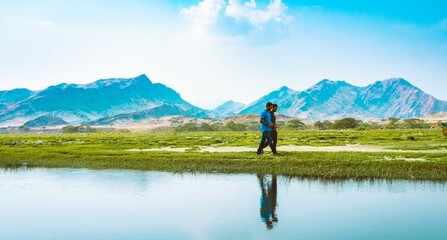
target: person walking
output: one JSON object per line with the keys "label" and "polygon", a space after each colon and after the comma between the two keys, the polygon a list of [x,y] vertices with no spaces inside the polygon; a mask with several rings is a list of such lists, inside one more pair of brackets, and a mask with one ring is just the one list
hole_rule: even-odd
{"label": "person walking", "polygon": [[[272,104],[272,107],[270,112],[271,118],[271,123],[273,124],[271,134],[273,144],[275,147],[276,150],[277,144],[278,135],[277,131],[276,116],[275,114],[277,110],[278,106],[277,104]],[[268,142],[267,140],[264,144],[263,148],[267,147],[268,146]]]}
{"label": "person walking", "polygon": [[269,145],[271,149],[273,154],[276,155],[277,153],[275,146],[273,144],[271,134],[272,129],[273,125],[271,122],[271,116],[270,112],[273,104],[271,102],[267,102],[266,107],[266,108],[260,115],[260,131],[262,134],[261,140],[258,148],[257,153],[258,155],[263,153],[263,147],[266,141],[267,141],[268,146]]}
{"label": "person walking", "polygon": [[272,128],[271,137],[272,135],[272,141],[275,148],[276,150],[277,145],[278,135],[277,131],[276,116],[275,114],[278,108],[278,106],[277,104],[273,104],[272,106],[271,115],[271,122],[275,125]]}

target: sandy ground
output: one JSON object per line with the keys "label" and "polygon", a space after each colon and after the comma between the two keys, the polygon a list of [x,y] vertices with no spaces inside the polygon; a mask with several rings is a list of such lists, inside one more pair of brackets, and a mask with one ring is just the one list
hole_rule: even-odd
{"label": "sandy ground", "polygon": [[[293,146],[278,146],[278,152],[292,152],[296,151],[307,152],[343,152],[341,151],[350,152],[386,152],[417,153],[446,153],[447,155],[447,150],[401,150],[387,149],[383,146],[367,145],[357,145],[335,146],[324,146],[320,147],[310,146]],[[204,146],[199,148],[197,151],[202,152],[256,152],[257,148],[255,147],[214,147]],[[127,151],[163,151],[184,152],[191,148],[174,148],[167,147],[163,148],[136,149],[130,149]],[[269,147],[265,150],[269,153]]]}

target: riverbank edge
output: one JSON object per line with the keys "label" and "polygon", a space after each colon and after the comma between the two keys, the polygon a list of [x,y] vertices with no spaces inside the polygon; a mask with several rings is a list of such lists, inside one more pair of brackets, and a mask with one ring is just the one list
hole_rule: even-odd
{"label": "riverbank edge", "polygon": [[0,168],[19,168],[25,166],[29,168],[75,168],[98,169],[120,169],[147,170],[171,172],[222,173],[253,173],[274,174],[294,177],[328,179],[393,179],[447,181],[447,160],[444,153],[401,153],[379,152],[374,153],[368,152],[284,152],[279,156],[274,156],[270,154],[259,155],[249,152],[227,152],[223,153],[197,152],[174,152],[164,151],[142,152],[116,151],[82,151],[50,150],[42,151],[36,148],[19,151],[7,151],[2,153],[0,157]]}

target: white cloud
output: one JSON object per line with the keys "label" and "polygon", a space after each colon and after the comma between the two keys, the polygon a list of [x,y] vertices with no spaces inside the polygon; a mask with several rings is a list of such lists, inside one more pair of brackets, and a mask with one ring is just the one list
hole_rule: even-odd
{"label": "white cloud", "polygon": [[244,2],[240,0],[229,0],[228,2],[224,0],[203,0],[197,4],[181,10],[181,14],[190,22],[190,31],[199,32],[207,32],[210,28],[216,24],[220,17],[234,19],[238,21],[248,21],[251,25],[257,29],[262,30],[264,25],[270,22],[273,22],[285,24],[290,23],[293,19],[292,17],[286,14],[287,6],[280,0],[275,0],[268,5],[265,9],[260,9],[257,5],[255,0],[246,1]]}
{"label": "white cloud", "polygon": [[255,0],[251,0],[248,2],[242,3],[242,0],[229,0],[229,3],[225,9],[225,13],[227,16],[235,18],[237,20],[241,20],[241,19],[249,21],[253,26],[259,29],[262,29],[264,24],[273,21],[279,23],[288,23],[292,21],[292,17],[286,14],[287,6],[280,0],[275,0],[268,5],[266,9],[262,10],[258,8]]}
{"label": "white cloud", "polygon": [[225,2],[224,0],[204,0],[200,2],[199,1],[198,5],[194,5],[188,8],[183,8],[180,13],[185,16],[185,18],[191,23],[190,27],[192,31],[197,32],[206,32],[210,27],[216,23],[223,8],[224,8]]}

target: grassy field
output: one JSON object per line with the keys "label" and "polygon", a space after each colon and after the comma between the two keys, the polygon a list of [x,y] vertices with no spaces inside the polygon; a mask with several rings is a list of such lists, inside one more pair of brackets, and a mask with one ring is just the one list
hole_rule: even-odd
{"label": "grassy field", "polygon": [[[214,153],[197,151],[203,146],[221,147],[242,146],[257,147],[260,135],[258,132],[203,132],[177,133],[173,132],[68,134],[0,135],[0,167],[6,168],[31,167],[64,168],[115,169],[131,169],[179,172],[261,173],[268,173],[309,178],[340,179],[350,178],[359,179],[409,179],[446,181],[447,176],[447,139],[440,131],[418,130],[374,130],[360,131],[353,130],[349,131],[288,131],[279,133],[279,145],[316,146],[342,146],[348,144],[375,145],[391,149],[404,150],[400,152],[299,152],[282,152],[280,156],[265,155],[259,156],[252,152],[234,152]],[[186,148],[186,152],[163,151],[128,151],[132,149],[164,148],[162,147]]]}

